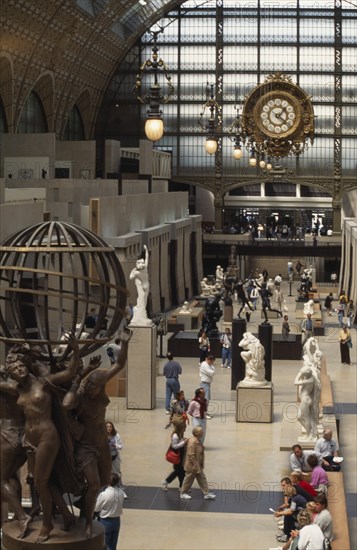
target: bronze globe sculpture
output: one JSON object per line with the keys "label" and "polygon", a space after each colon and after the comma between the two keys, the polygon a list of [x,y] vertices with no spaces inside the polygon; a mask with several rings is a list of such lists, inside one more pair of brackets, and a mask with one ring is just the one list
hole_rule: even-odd
{"label": "bronze globe sculpture", "polygon": [[[70,352],[69,346],[64,340],[64,335],[73,332],[80,344],[80,356],[84,357],[99,348],[113,336],[123,319],[127,296],[124,273],[113,249],[107,245],[105,241],[87,229],[66,222],[52,221],[38,224],[19,231],[4,241],[0,247],[0,340],[10,345],[26,342],[41,347],[42,358],[52,365],[65,359]],[[86,319],[91,311],[95,310],[95,322],[92,328],[86,328]]]}

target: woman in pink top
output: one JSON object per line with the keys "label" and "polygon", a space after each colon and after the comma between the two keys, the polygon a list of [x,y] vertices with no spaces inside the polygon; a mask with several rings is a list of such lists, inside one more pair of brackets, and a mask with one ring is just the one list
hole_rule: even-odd
{"label": "woman in pink top", "polygon": [[317,455],[313,454],[308,457],[307,461],[312,469],[310,483],[318,493],[319,492],[327,493],[327,488],[329,483],[328,478],[326,472],[323,468],[318,465],[318,460]]}
{"label": "woman in pink top", "polygon": [[205,397],[205,391],[202,387],[195,390],[195,396],[189,404],[187,412],[191,415],[192,419],[192,424],[193,428],[197,426],[201,426],[203,430],[202,438],[201,436],[200,441],[203,445],[206,431],[207,405],[207,401]]}

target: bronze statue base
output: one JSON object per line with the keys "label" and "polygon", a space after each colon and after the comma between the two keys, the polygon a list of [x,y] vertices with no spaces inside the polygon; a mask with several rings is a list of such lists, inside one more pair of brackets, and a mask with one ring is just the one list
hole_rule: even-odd
{"label": "bronze statue base", "polygon": [[87,539],[84,535],[84,521],[80,518],[76,518],[76,522],[73,528],[67,532],[62,529],[63,524],[61,518],[53,520],[54,528],[50,535],[49,539],[43,543],[36,542],[42,525],[42,520],[35,520],[29,524],[28,535],[23,539],[18,539],[19,527],[17,520],[10,521],[5,523],[2,528],[2,550],[38,550],[41,548],[46,548],[46,550],[105,550],[105,543],[104,530],[101,524],[97,521],[93,521],[93,534],[91,538]]}

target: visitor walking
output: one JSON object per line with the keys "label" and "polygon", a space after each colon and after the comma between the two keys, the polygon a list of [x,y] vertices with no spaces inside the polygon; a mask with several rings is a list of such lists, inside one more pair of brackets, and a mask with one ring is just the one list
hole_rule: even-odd
{"label": "visitor walking", "polygon": [[196,479],[203,493],[205,500],[212,500],[216,498],[215,494],[209,492],[207,480],[204,471],[204,448],[200,440],[203,435],[203,430],[199,425],[192,429],[192,437],[188,439],[187,446],[186,456],[184,464],[185,476],[181,491],[180,498],[188,500],[192,498],[189,494],[189,491],[195,479]]}
{"label": "visitor walking", "polygon": [[176,361],[175,361],[172,353],[168,352],[166,356],[168,360],[165,364],[163,370],[163,374],[166,378],[166,401],[165,406],[166,410],[166,414],[170,414],[170,410],[171,396],[176,396],[177,392],[180,390],[179,375],[182,374],[182,368],[180,364]]}

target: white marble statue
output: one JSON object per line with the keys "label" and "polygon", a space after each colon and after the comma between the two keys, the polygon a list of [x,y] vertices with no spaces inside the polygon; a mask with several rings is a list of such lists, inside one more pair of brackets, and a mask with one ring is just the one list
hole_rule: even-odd
{"label": "white marble statue", "polygon": [[192,312],[192,311],[189,307],[189,302],[187,301],[185,301],[181,308],[179,312],[181,314],[191,314]]}
{"label": "white marble statue", "polygon": [[245,377],[241,384],[242,385],[250,387],[264,386],[268,383],[265,378],[265,360],[264,362],[265,351],[259,339],[255,337],[251,332],[247,332],[243,334],[243,338],[239,343],[239,347],[243,348],[241,356],[246,364],[246,372]]}
{"label": "white marble statue", "polygon": [[137,289],[137,303],[133,309],[133,316],[130,323],[131,325],[148,326],[152,324],[152,321],[148,318],[146,309],[149,291],[148,265],[149,255],[148,250],[146,245],[144,245],[145,255],[145,259],[141,258],[136,261],[136,267],[133,268],[129,276],[129,279],[134,281]]}
{"label": "white marble statue", "polygon": [[203,297],[208,297],[215,296],[219,293],[222,288],[222,286],[220,283],[216,283],[212,285],[209,285],[207,281],[209,280],[207,278],[203,278],[203,279],[200,283],[201,288],[201,292],[200,296]]}
{"label": "white marble statue", "polygon": [[223,268],[219,265],[217,265],[216,270],[215,276],[216,284],[220,284],[221,286],[222,287],[224,283],[224,272]]}
{"label": "white marble statue", "polygon": [[303,366],[300,370],[295,379],[294,384],[299,387],[299,394],[300,400],[297,420],[301,423],[305,435],[299,438],[299,441],[316,441],[318,433],[319,411],[319,403],[321,391],[321,385],[315,373],[315,369],[311,366]]}
{"label": "white marble statue", "polygon": [[323,354],[320,349],[316,338],[312,337],[305,342],[303,349],[303,366],[310,367],[314,368],[315,373],[319,380],[320,380],[321,365]]}
{"label": "white marble statue", "polygon": [[305,317],[309,312],[312,316],[314,313],[314,302],[312,299],[310,300],[304,304],[303,310]]}
{"label": "white marble statue", "polygon": [[200,281],[201,291],[201,296],[204,297],[209,297],[211,294],[211,289],[210,285],[207,284],[207,278],[203,278],[201,282]]}

